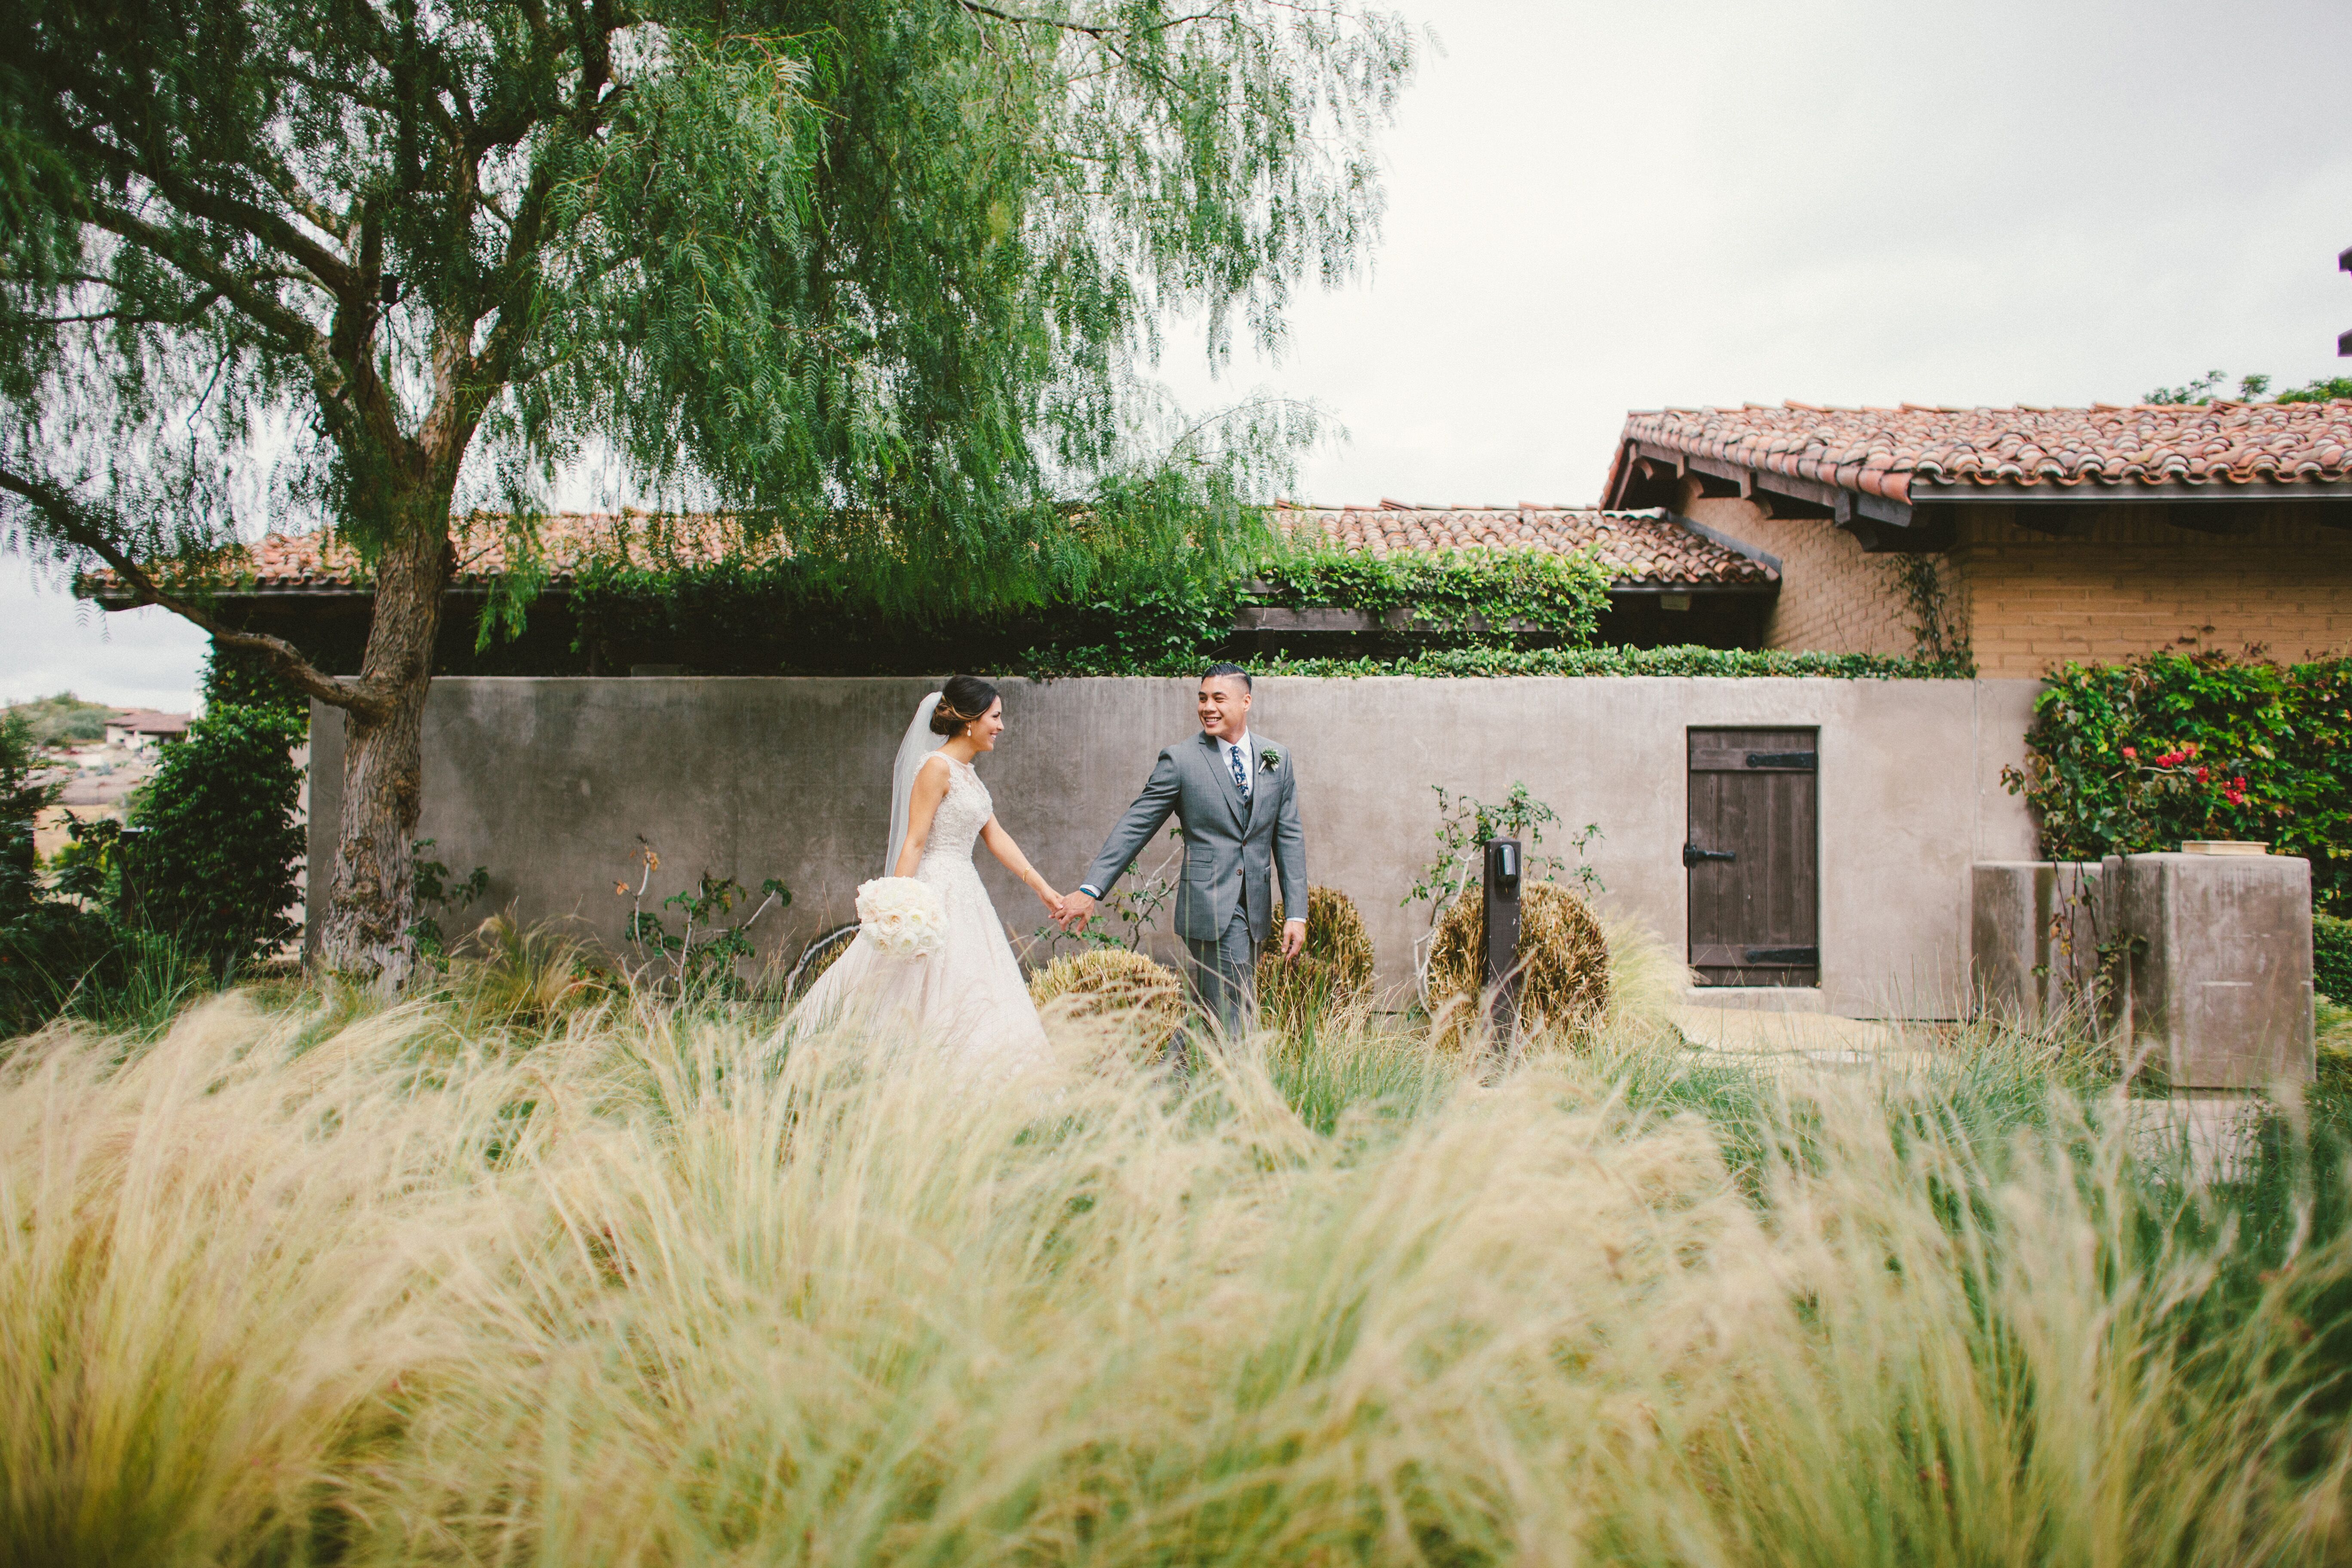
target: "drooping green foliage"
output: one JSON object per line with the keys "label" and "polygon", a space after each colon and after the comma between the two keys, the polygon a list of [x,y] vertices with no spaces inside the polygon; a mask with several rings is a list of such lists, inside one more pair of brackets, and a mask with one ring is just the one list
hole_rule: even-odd
{"label": "drooping green foliage", "polygon": [[301,782],[289,752],[301,738],[301,725],[283,710],[224,707],[209,710],[163,758],[156,780],[132,814],[135,842],[122,858],[124,913],[138,924],[169,933],[223,972],[263,955],[298,931],[288,912],[296,897],[295,867],[304,851],[303,835],[293,820]]}
{"label": "drooping green foliage", "polygon": [[[1198,311],[1220,356],[1240,324],[1272,343],[1297,284],[1344,277],[1364,254],[1381,206],[1372,141],[1411,66],[1410,37],[1389,16],[1264,0],[1217,0],[1179,12],[1118,0],[1054,0],[1013,10],[969,0],[656,0],[640,6],[511,0],[172,0],[135,6],[0,0],[0,542],[77,567],[103,563],[135,600],[167,604],[232,645],[264,649],[307,695],[347,710],[344,813],[322,942],[330,963],[398,985],[412,965],[417,735],[454,552],[451,505],[498,499],[511,524],[480,631],[514,633],[544,569],[533,519],[557,472],[599,456],[647,500],[726,511],[818,575],[860,588],[907,624],[986,605],[1024,607],[1107,558],[1140,569],[1223,552],[1313,421],[1278,402],[1185,425],[1145,386],[1165,310]],[[211,599],[251,521],[287,513],[331,521],[375,569],[372,619],[356,674],[327,674],[289,645],[226,623]]]}
{"label": "drooping green foliage", "polygon": [[[1349,275],[1370,240],[1381,205],[1371,141],[1411,66],[1410,37],[1386,16],[1223,0],[1174,13],[1149,5],[677,3],[562,12],[511,3],[82,6],[5,0],[11,61],[0,70],[0,189],[11,248],[0,305],[0,370],[16,543],[86,562],[89,549],[28,503],[44,485],[85,503],[137,558],[209,562],[257,510],[316,506],[366,552],[420,521],[400,510],[418,461],[463,491],[528,497],[589,440],[604,444],[644,491],[715,502],[910,614],[1036,596],[1045,584],[1108,556],[1137,563],[1212,544],[1303,433],[1297,411],[1269,403],[1183,429],[1142,385],[1167,310],[1200,312],[1221,355],[1239,325],[1272,343],[1299,282]],[[222,465],[266,446],[278,460],[269,494],[236,493]],[[530,560],[529,504],[510,542]]]}
{"label": "drooping green foliage", "polygon": [[2004,774],[2013,793],[2023,793],[2041,824],[2042,853],[2058,860],[2095,859],[2105,855],[2177,849],[2185,839],[2255,838],[2312,861],[2315,902],[2334,913],[2352,914],[2352,661],[2327,659],[2290,666],[2232,659],[2223,653],[2167,651],[2112,666],[2068,665],[2050,676],[2029,735],[2026,766]]}

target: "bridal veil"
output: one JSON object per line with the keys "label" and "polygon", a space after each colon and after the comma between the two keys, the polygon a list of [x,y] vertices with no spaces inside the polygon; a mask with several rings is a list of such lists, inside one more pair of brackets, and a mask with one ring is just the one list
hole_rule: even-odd
{"label": "bridal veil", "polygon": [[947,740],[930,729],[931,720],[943,694],[934,691],[920,701],[898,752],[892,773],[891,816],[887,852],[881,874],[893,877],[908,831],[911,794],[916,776],[923,762]]}

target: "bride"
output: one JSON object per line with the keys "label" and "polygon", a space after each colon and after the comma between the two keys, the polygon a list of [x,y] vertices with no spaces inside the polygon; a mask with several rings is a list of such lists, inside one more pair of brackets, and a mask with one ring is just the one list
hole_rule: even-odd
{"label": "bride", "polygon": [[979,1063],[1015,1068],[1044,1059],[1046,1040],[1009,942],[972,861],[978,839],[1059,919],[1064,900],[1033,868],[994,816],[992,797],[971,764],[979,754],[992,751],[1004,727],[1002,700],[992,682],[960,674],[920,703],[894,765],[888,875],[919,879],[936,893],[944,914],[944,935],[936,952],[916,957],[887,952],[864,929],[793,1009],[793,1022],[857,1015],[877,1025],[905,1026]]}

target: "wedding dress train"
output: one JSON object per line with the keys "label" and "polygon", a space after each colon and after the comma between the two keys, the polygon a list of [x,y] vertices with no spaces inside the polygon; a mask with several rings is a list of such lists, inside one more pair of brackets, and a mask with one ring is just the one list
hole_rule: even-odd
{"label": "wedding dress train", "polygon": [[980,834],[993,815],[992,798],[971,765],[946,757],[950,777],[914,877],[937,891],[945,915],[945,939],[938,952],[919,957],[886,954],[862,931],[792,1010],[793,1022],[853,1018],[876,1029],[905,1030],[946,1047],[973,1066],[998,1072],[1018,1071],[1045,1059],[1045,1037],[1011,946],[972,859]]}

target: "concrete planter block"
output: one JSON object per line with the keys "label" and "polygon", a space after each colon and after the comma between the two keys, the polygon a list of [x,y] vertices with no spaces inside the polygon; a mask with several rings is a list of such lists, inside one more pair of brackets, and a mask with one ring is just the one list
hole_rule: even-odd
{"label": "concrete planter block", "polygon": [[1979,1008],[1986,1015],[2031,1027],[2071,1017],[2089,1026],[2095,1020],[2102,924],[2099,864],[2033,861],[1979,862],[1971,868],[1971,977]]}
{"label": "concrete planter block", "polygon": [[2315,1071],[2312,972],[2310,872],[2308,861],[2291,857],[2155,854],[2109,858],[2102,863],[2107,916],[2126,953],[2119,993],[2118,1038],[2127,1059],[2160,1062],[2174,1087],[2188,1089],[2257,1089],[2277,1081],[2309,1082]]}

